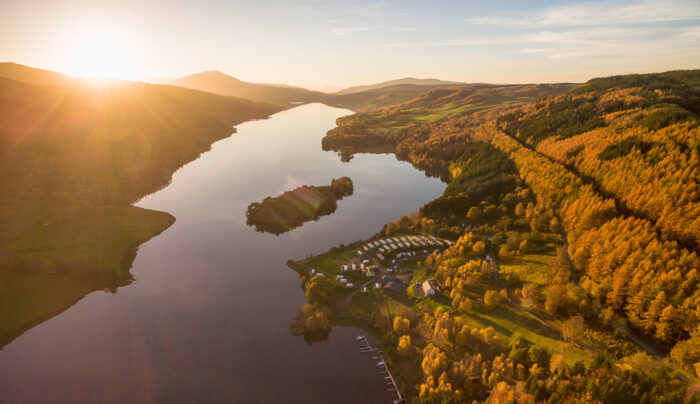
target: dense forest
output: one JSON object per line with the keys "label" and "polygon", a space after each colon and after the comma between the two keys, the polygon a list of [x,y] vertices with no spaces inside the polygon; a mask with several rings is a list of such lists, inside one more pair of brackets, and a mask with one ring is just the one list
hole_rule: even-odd
{"label": "dense forest", "polygon": [[260,202],[254,202],[249,205],[246,212],[247,225],[254,226],[257,231],[272,233],[278,235],[287,232],[302,225],[307,221],[316,220],[322,216],[333,214],[337,208],[337,202],[347,196],[352,195],[353,191],[353,183],[349,177],[343,177],[336,179],[332,179],[331,184],[327,186],[312,186],[304,185],[275,197],[268,197]]}
{"label": "dense forest", "polygon": [[[341,118],[324,140],[324,149],[390,144],[399,158],[449,183],[441,197],[423,206],[419,213],[385,225],[382,234],[431,233],[457,241],[452,247],[423,261],[421,271],[441,282],[440,299],[383,298],[402,308],[391,313],[376,308],[370,324],[386,346],[405,393],[425,402],[594,402],[692,402],[700,399],[693,384],[700,375],[700,289],[698,284],[700,227],[699,161],[700,71],[681,71],[658,74],[622,76],[594,79],[563,94],[547,95],[533,102],[515,102],[474,110],[459,107],[457,90],[441,90],[380,111]],[[573,346],[560,349],[521,326],[511,330],[497,321],[513,311],[539,320],[531,329],[547,324],[557,338]],[[498,311],[498,320],[484,321]],[[322,315],[325,306],[316,302]]]}

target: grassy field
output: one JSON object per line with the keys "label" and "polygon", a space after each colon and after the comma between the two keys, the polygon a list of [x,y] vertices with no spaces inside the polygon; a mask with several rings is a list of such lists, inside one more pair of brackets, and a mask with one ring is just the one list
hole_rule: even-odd
{"label": "grassy field", "polygon": [[356,148],[353,153],[381,154],[393,154],[395,151],[395,146],[391,144],[387,144],[385,145],[369,146]]}
{"label": "grassy field", "polygon": [[505,277],[514,276],[523,283],[533,283],[539,286],[543,286],[548,284],[552,276],[550,268],[550,264],[556,257],[556,252],[552,250],[544,253],[534,254],[525,254],[521,256],[501,259],[500,265],[501,275]]}
{"label": "grassy field", "polygon": [[461,315],[469,326],[481,328],[493,327],[497,335],[507,341],[511,340],[518,336],[522,336],[537,345],[545,348],[553,354],[563,354],[568,365],[572,365],[577,361],[591,362],[592,357],[589,353],[576,347],[572,344],[562,339],[560,334],[543,325],[531,317],[525,312],[505,302],[492,309],[481,307],[468,314]]}
{"label": "grassy field", "polygon": [[138,245],[163,231],[174,222],[175,218],[167,213],[144,209],[129,205],[117,206],[69,206],[48,214],[46,220],[34,223],[20,235],[4,244],[0,249],[0,270],[23,268],[35,270],[64,270],[69,273],[95,276],[122,277],[123,272],[127,271],[133,261],[135,249]]}
{"label": "grassy field", "polygon": [[47,219],[35,223],[0,247],[0,347],[8,343],[27,329],[61,312],[92,291],[103,289],[115,290],[118,286],[127,284],[133,279],[129,271],[139,245],[168,228],[174,222],[174,218],[168,214],[127,205],[90,207],[74,206],[45,214]]}

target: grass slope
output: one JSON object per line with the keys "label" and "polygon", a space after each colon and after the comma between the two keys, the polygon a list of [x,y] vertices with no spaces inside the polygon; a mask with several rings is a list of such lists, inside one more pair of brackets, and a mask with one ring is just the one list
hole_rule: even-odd
{"label": "grass slope", "polygon": [[[93,82],[73,79],[48,83],[53,85],[33,85],[28,83],[47,84],[47,77],[61,79],[61,75],[17,65],[0,67],[0,347],[30,327],[64,310],[91,291],[107,288],[112,290],[132,280],[129,270],[139,245],[169,227],[175,221],[171,215],[128,205],[167,184],[176,170],[209,149],[212,143],[234,133],[234,125],[250,119],[264,118],[281,109],[277,106],[177,87],[120,81]],[[21,82],[1,77],[9,72]]]}
{"label": "grass slope", "polygon": [[144,209],[128,205],[110,206],[75,206],[65,207],[48,214],[45,221],[34,223],[18,237],[9,240],[0,249],[0,333],[0,347],[6,344],[26,330],[68,308],[90,292],[102,289],[115,291],[118,286],[127,284],[133,279],[129,271],[139,245],[168,228],[176,219],[167,213]]}

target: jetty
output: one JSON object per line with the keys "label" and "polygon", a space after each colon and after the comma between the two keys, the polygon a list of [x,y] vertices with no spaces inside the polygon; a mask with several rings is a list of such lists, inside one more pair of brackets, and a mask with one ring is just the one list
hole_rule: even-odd
{"label": "jetty", "polygon": [[379,374],[383,375],[386,383],[388,387],[387,391],[391,392],[396,398],[393,402],[397,404],[404,402],[395,380],[385,361],[380,349],[372,347],[371,345],[365,336],[360,335],[356,339],[360,348],[360,353],[368,353],[371,355],[372,359],[377,361],[376,364],[379,369]]}

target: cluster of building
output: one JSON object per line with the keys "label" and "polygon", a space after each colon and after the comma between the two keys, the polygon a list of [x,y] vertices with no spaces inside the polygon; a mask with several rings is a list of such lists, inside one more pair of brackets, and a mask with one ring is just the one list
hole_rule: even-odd
{"label": "cluster of building", "polygon": [[[369,254],[373,253],[378,260],[383,261],[389,254],[403,250],[423,249],[422,253],[429,253],[428,247],[432,248],[437,247],[448,247],[453,242],[438,238],[432,235],[413,235],[411,236],[405,236],[380,239],[375,241],[369,242],[362,247],[364,254]],[[411,254],[414,256],[418,253],[415,251],[404,252],[398,254]],[[362,250],[357,253],[363,254]]]}
{"label": "cluster of building", "polygon": [[[381,278],[381,286],[386,292],[395,294],[400,292],[404,290],[406,283],[394,276],[386,275]],[[375,287],[377,287],[377,283],[375,281]]]}
{"label": "cluster of building", "polygon": [[358,271],[363,273],[369,277],[375,276],[378,268],[376,265],[372,265],[368,259],[364,259],[359,263],[354,263],[344,264],[340,266],[341,272]]}
{"label": "cluster of building", "polygon": [[339,275],[336,276],[336,280],[342,285],[343,285],[348,288],[350,288],[354,287],[354,284],[353,283],[348,281],[348,279],[344,278],[344,276],[339,274]]}
{"label": "cluster of building", "polygon": [[[400,275],[394,276],[390,273],[398,270],[401,260],[412,259],[426,256],[433,252],[438,252],[454,243],[431,235],[409,235],[411,236],[389,237],[367,242],[356,251],[357,257],[352,257],[345,263],[340,265],[340,274],[336,275],[335,280],[349,289],[355,286],[346,273],[359,272],[370,278],[374,278],[369,285],[369,289],[382,290],[389,293],[401,293],[411,282],[411,275]],[[425,281],[415,286],[422,290],[424,296],[433,296],[437,293],[432,281]],[[368,287],[364,286],[361,291],[368,294]],[[310,275],[318,274],[313,268]]]}

